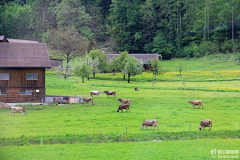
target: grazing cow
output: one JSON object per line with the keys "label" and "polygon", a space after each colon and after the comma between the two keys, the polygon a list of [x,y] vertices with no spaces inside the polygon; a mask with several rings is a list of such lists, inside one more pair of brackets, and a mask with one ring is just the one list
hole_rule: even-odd
{"label": "grazing cow", "polygon": [[25,113],[26,116],[27,114],[26,110],[22,107],[11,107],[11,116],[14,115],[14,117],[16,112],[22,113]]}
{"label": "grazing cow", "polygon": [[136,87],[135,86],[135,91],[139,91],[140,90]]}
{"label": "grazing cow", "polygon": [[102,91],[91,91],[90,94],[91,96],[96,95],[98,95],[98,97],[101,92],[102,94]]}
{"label": "grazing cow", "polygon": [[154,130],[156,126],[157,127],[159,131],[158,122],[155,118],[154,120],[144,120],[144,122],[142,124],[141,128],[142,130],[145,125],[146,129],[147,129],[148,126],[154,126]]}
{"label": "grazing cow", "polygon": [[125,110],[126,108],[126,113],[128,110],[130,114],[129,104],[122,104],[120,105],[119,106],[119,107],[117,111],[118,113],[120,109],[121,111],[122,113],[124,108]]}
{"label": "grazing cow", "polygon": [[92,102],[92,107],[93,105],[93,97],[87,97],[83,98],[83,101],[86,107],[86,102]]}
{"label": "grazing cow", "polygon": [[204,101],[200,100],[191,100],[187,103],[191,103],[192,104],[194,108],[196,108],[195,105],[199,105],[199,106],[198,110],[199,109],[201,105],[203,110],[203,107],[202,102]]}
{"label": "grazing cow", "polygon": [[205,131],[205,127],[209,127],[209,132],[211,130],[212,126],[212,120],[202,120],[200,124],[199,130],[201,131],[201,130],[203,126]]}
{"label": "grazing cow", "polygon": [[113,95],[116,99],[116,91],[104,91],[104,93],[106,93],[109,98],[109,95]]}
{"label": "grazing cow", "polygon": [[119,99],[117,100],[121,102],[121,104],[129,104],[130,106],[131,100],[132,99]]}
{"label": "grazing cow", "polygon": [[58,104],[60,100],[61,99],[57,97],[53,97],[53,100],[55,104]]}

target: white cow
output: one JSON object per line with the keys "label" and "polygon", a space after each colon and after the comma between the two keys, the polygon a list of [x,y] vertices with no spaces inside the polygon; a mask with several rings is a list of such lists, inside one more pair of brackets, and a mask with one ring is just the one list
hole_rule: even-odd
{"label": "white cow", "polygon": [[98,97],[101,92],[102,94],[102,91],[91,91],[90,94],[91,96],[96,95],[98,95]]}

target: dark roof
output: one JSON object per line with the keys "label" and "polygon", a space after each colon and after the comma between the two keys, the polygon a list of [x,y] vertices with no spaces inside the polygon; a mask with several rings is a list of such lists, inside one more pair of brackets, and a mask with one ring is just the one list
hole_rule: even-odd
{"label": "dark roof", "polygon": [[51,65],[49,57],[47,50],[47,47],[45,43],[0,43],[0,68],[51,68]]}
{"label": "dark roof", "polygon": [[51,64],[53,66],[59,66],[63,65],[63,59],[56,59],[50,58]]}
{"label": "dark roof", "polygon": [[[144,64],[148,64],[148,60],[155,59],[153,58],[158,59],[158,54],[130,54],[128,55],[134,57],[139,60],[140,59],[142,59],[143,63]],[[120,55],[121,54],[106,54],[106,55],[108,59],[109,60],[113,58],[114,57],[116,57]]]}

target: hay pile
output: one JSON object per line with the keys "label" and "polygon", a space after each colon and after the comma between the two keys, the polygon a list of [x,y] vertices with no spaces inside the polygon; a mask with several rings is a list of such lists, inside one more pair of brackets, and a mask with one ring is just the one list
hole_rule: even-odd
{"label": "hay pile", "polygon": [[0,102],[0,109],[3,108],[11,108],[11,106],[6,103]]}

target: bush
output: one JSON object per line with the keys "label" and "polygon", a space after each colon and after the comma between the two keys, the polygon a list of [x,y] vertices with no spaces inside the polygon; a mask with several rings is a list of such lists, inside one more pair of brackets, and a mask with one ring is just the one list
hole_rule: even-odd
{"label": "bush", "polygon": [[234,51],[232,50],[233,48],[233,43],[229,40],[228,40],[226,41],[223,43],[222,43],[221,47],[222,45],[221,50],[222,52],[227,53]]}
{"label": "bush", "polygon": [[182,53],[182,57],[186,57],[193,58],[194,57],[193,50],[192,46],[190,45],[185,47],[184,46]]}

